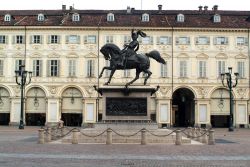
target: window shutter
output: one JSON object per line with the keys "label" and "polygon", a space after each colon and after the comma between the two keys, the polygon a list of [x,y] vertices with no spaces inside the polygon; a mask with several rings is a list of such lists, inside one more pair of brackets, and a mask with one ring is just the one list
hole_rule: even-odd
{"label": "window shutter", "polygon": [[210,37],[207,37],[207,44],[210,44]]}
{"label": "window shutter", "polygon": [[160,37],[157,37],[157,42],[156,40],[158,46],[160,43]]}
{"label": "window shutter", "polygon": [[177,37],[175,37],[176,44],[179,44],[179,38]]}
{"label": "window shutter", "polygon": [[217,45],[217,37],[214,37],[213,41],[214,39],[214,45]]}
{"label": "window shutter", "polygon": [[187,44],[190,44],[190,37],[187,37]]}
{"label": "window shutter", "polygon": [[12,37],[12,44],[16,44],[16,35],[15,35],[13,36]]}
{"label": "window shutter", "polygon": [[32,69],[33,76],[36,76],[36,60],[33,60],[33,71]]}
{"label": "window shutter", "polygon": [[69,36],[67,34],[65,43],[68,44],[69,42]]}
{"label": "window shutter", "polygon": [[150,39],[150,43],[152,46],[153,42],[153,37],[151,35]]}
{"label": "window shutter", "polygon": [[42,78],[43,74],[43,61],[41,60],[39,60],[39,67],[40,65],[39,69],[39,73]]}
{"label": "window shutter", "polygon": [[57,43],[60,44],[61,42],[61,36],[59,35],[57,35]]}
{"label": "window shutter", "polygon": [[51,75],[51,60],[47,60],[47,76],[50,77]]}
{"label": "window shutter", "polygon": [[44,36],[40,35],[40,44],[43,44],[43,37]]}
{"label": "window shutter", "polygon": [[23,40],[22,43],[25,44],[26,44],[26,38],[23,34],[22,36]]}
{"label": "window shutter", "polygon": [[227,46],[228,42],[228,37],[225,37],[225,43]]}
{"label": "window shutter", "polygon": [[47,42],[49,44],[51,44],[51,35],[48,35]]}
{"label": "window shutter", "polygon": [[77,44],[80,44],[80,36],[78,34],[77,39]]}
{"label": "window shutter", "polygon": [[8,37],[9,36],[5,35],[5,44],[8,44]]}
{"label": "window shutter", "polygon": [[198,39],[200,38],[196,37],[195,38],[195,43],[198,44],[199,44],[199,40]]}
{"label": "window shutter", "polygon": [[60,77],[60,60],[57,60],[57,65],[58,63],[57,70],[57,77]]}
{"label": "window shutter", "polygon": [[30,44],[33,44],[34,42],[34,36],[32,34],[30,37]]}
{"label": "window shutter", "polygon": [[246,36],[244,39],[244,44],[247,45],[248,45],[248,38]]}
{"label": "window shutter", "polygon": [[87,44],[88,42],[88,36],[84,36],[84,44]]}

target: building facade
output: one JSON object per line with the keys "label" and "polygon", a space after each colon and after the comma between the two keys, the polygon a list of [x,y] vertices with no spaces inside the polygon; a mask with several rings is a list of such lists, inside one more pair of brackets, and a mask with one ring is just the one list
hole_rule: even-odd
{"label": "building facade", "polygon": [[[20,88],[16,83],[15,70],[21,70],[21,65],[25,65],[25,69],[33,72],[32,82],[25,87],[25,125],[39,125],[55,123],[62,119],[66,125],[80,126],[86,123],[95,123],[102,120],[102,96],[96,92],[93,86],[102,87],[109,75],[108,70],[101,79],[97,78],[101,68],[109,64],[98,50],[106,43],[114,43],[122,49],[124,44],[129,43],[131,39],[130,33],[132,29],[142,29],[148,37],[139,39],[140,45],[139,53],[146,53],[152,50],[158,50],[166,61],[166,65],[161,65],[151,59],[151,69],[153,73],[148,82],[148,86],[155,87],[159,85],[160,89],[152,97],[149,107],[151,120],[160,125],[177,126],[187,126],[191,125],[221,127],[228,127],[229,109],[229,94],[227,88],[223,87],[220,74],[227,72],[228,67],[232,67],[233,72],[239,72],[239,78],[237,87],[233,89],[234,115],[234,125],[240,127],[248,127],[250,118],[249,95],[249,80],[250,70],[249,63],[250,49],[249,45],[250,11],[220,11],[216,5],[211,11],[206,7],[191,11],[165,10],[159,5],[158,10],[137,10],[130,8],[123,10],[79,10],[72,8],[68,9],[63,5],[62,10],[0,11],[0,125],[14,125],[19,123],[20,117]],[[134,70],[116,71],[111,84],[122,85],[131,80],[136,75]],[[136,86],[143,86],[143,74],[140,79],[133,84]]]}

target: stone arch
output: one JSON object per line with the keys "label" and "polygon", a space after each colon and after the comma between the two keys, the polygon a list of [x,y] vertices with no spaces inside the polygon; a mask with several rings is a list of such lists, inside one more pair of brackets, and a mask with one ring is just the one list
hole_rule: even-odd
{"label": "stone arch", "polygon": [[10,101],[10,92],[6,86],[4,86],[0,85],[0,125],[8,125],[10,121],[11,104],[10,103],[11,99]]}
{"label": "stone arch", "polygon": [[198,94],[195,90],[195,89],[189,86],[183,85],[179,85],[181,86],[178,86],[173,89],[173,93],[177,90],[181,88],[185,88],[190,90],[190,92],[191,90],[194,95],[194,98],[197,98]]}
{"label": "stone arch", "polygon": [[31,89],[35,87],[37,87],[41,89],[42,91],[43,89],[43,93],[44,92],[46,97],[50,96],[49,95],[49,93],[47,89],[40,85],[30,85],[29,87],[28,85],[25,91],[26,96],[27,94],[27,92]]}
{"label": "stone arch", "polygon": [[63,92],[67,89],[69,88],[73,88],[71,87],[78,89],[81,93],[83,98],[86,97],[88,97],[88,95],[87,91],[83,88],[77,85],[66,85],[68,86],[64,86],[58,93],[59,97],[62,97]]}

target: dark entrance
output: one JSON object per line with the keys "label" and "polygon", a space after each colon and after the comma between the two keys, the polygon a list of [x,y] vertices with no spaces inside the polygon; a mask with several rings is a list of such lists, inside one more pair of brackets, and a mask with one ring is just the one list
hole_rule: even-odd
{"label": "dark entrance", "polygon": [[44,126],[46,121],[46,114],[44,113],[27,113],[26,116],[26,125],[29,126]]}
{"label": "dark entrance", "polygon": [[190,126],[194,126],[195,120],[195,109],[194,96],[193,92],[186,88],[180,88],[173,93],[173,106],[176,106],[176,110],[173,110],[176,112],[173,112],[173,125],[177,127],[183,127]]}
{"label": "dark entrance", "polygon": [[10,114],[8,113],[1,113],[0,116],[0,125],[8,125],[10,120]]}
{"label": "dark entrance", "polygon": [[62,120],[64,121],[64,125],[67,126],[78,126],[80,127],[82,123],[82,114],[76,113],[62,113]]}
{"label": "dark entrance", "polygon": [[229,115],[211,115],[211,121],[212,127],[223,128],[228,128],[229,126]]}

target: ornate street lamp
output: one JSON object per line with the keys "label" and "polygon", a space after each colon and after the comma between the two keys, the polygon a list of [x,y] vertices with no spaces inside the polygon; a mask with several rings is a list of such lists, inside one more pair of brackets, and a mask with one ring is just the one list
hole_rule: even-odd
{"label": "ornate street lamp", "polygon": [[[233,85],[232,76],[232,67],[228,67],[228,71],[230,72],[225,73],[221,73],[221,78],[223,86],[228,88],[230,97],[230,114],[229,127],[229,131],[234,131],[233,122],[233,103],[232,88],[236,87],[237,86],[239,73],[234,73],[235,77],[235,82]],[[226,79],[227,83],[228,84],[224,84],[224,79]]]}
{"label": "ornate street lamp", "polygon": [[[32,72],[26,71],[25,69],[25,65],[22,65],[20,70],[16,70],[15,73],[16,82],[19,86],[20,84],[21,92],[21,107],[20,120],[19,129],[24,129],[24,125],[23,118],[24,110],[23,112],[24,108],[23,109],[24,105],[24,90],[26,85],[30,84],[32,76]],[[27,78],[28,76],[28,80],[27,82]]]}

